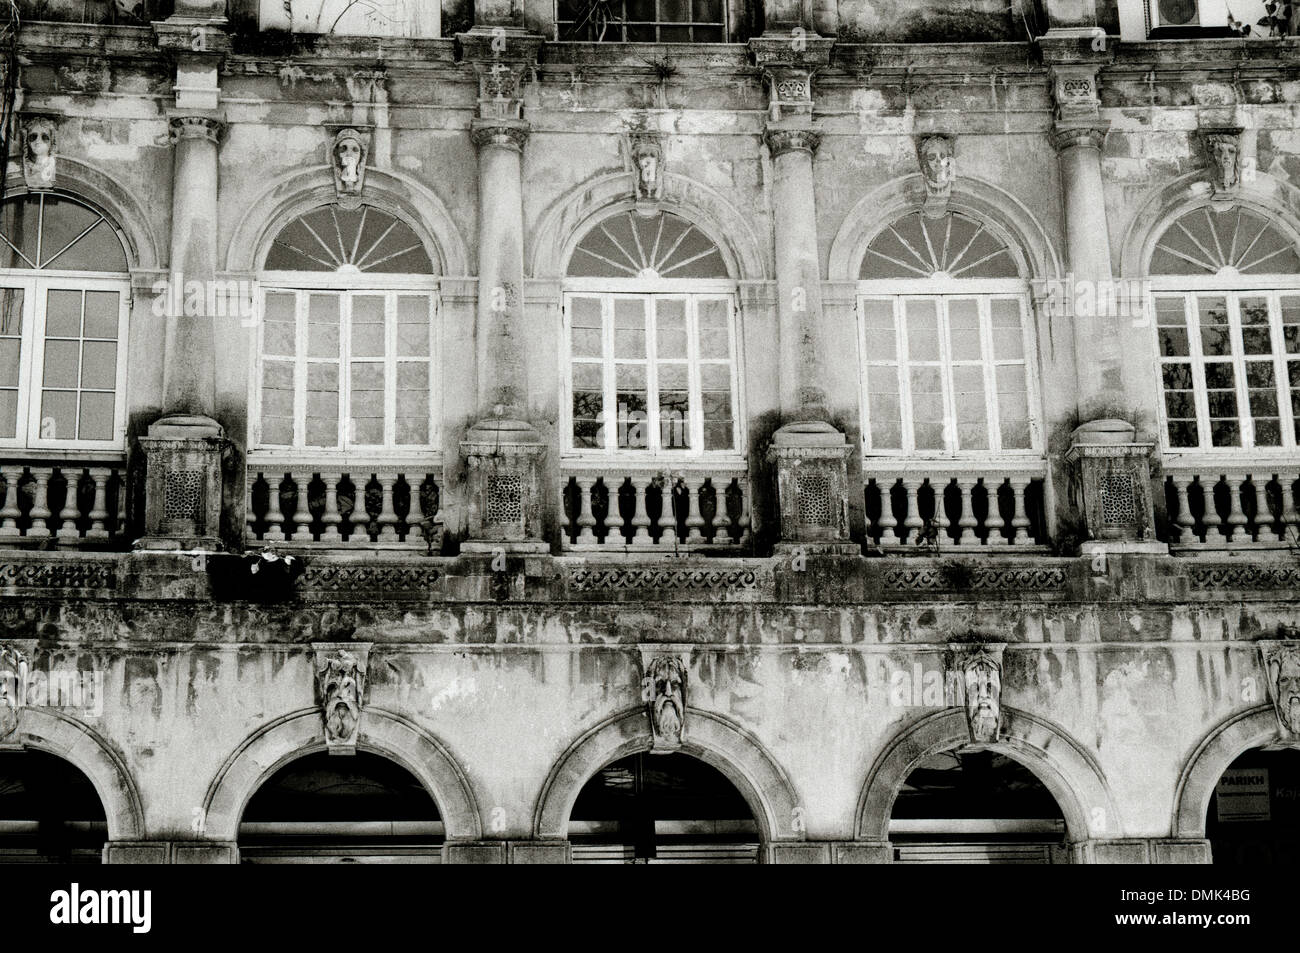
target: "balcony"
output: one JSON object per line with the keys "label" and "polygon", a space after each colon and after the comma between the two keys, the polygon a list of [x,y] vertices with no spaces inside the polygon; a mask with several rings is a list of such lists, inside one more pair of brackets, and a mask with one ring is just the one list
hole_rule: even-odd
{"label": "balcony", "polygon": [[568,551],[673,553],[683,551],[743,553],[751,543],[751,496],[747,466],[743,461],[652,466],[611,461],[570,461],[563,463],[561,483],[562,547]]}
{"label": "balcony", "polygon": [[[47,452],[23,461],[0,461],[0,546],[111,546],[124,539],[126,528],[126,466],[124,453],[92,456],[82,453]],[[26,455],[26,451],[6,451]]]}
{"label": "balcony", "polygon": [[247,474],[247,540],[293,547],[332,549],[364,548],[436,553],[440,544],[441,523],[437,516],[440,502],[441,463],[426,456],[418,459],[384,458],[288,459],[250,453]]}
{"label": "balcony", "polygon": [[1280,457],[1268,458],[1262,455],[1257,459],[1228,461],[1170,457],[1165,460],[1165,499],[1170,522],[1168,541],[1175,552],[1271,550],[1294,549],[1300,542],[1297,535],[1300,518],[1296,505],[1296,485],[1300,478],[1300,459]]}
{"label": "balcony", "polygon": [[1008,549],[1019,553],[1046,550],[1048,543],[1044,502],[1045,461],[1039,460],[974,461],[956,460],[910,460],[868,458],[863,462],[868,537],[883,551],[898,553],[953,549],[963,551]]}

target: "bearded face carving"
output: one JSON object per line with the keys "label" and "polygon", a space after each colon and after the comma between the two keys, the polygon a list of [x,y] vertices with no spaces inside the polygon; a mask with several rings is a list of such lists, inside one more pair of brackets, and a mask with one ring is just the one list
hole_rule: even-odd
{"label": "bearded face carving", "polygon": [[368,149],[363,134],[355,129],[343,129],[334,138],[330,153],[334,176],[336,192],[341,200],[358,197],[363,193]]}
{"label": "bearded face carving", "polygon": [[971,740],[972,744],[989,744],[997,741],[1000,735],[1001,703],[1002,644],[955,644],[951,646],[950,671],[962,685]]}
{"label": "bearded face carving", "polygon": [[28,663],[25,655],[14,646],[0,644],[0,742],[6,741],[17,731],[19,712],[23,705],[28,671]]}
{"label": "bearded face carving", "polygon": [[686,665],[680,657],[660,655],[653,658],[646,664],[643,682],[643,696],[648,706],[652,730],[652,752],[670,752],[680,749],[683,737],[686,705]]}
{"label": "bearded face carving", "polygon": [[354,754],[358,735],[366,673],[365,661],[349,650],[339,649],[337,653],[317,659],[317,681],[324,722],[327,748],[331,753]]}
{"label": "bearded face carving", "polygon": [[55,184],[56,170],[55,147],[55,129],[53,121],[40,116],[27,122],[23,131],[23,162],[24,176],[27,186],[34,189],[49,188]]}
{"label": "bearded face carving", "polygon": [[1300,641],[1263,642],[1260,647],[1263,665],[1267,676],[1268,688],[1273,702],[1283,742],[1300,743]]}
{"label": "bearded face carving", "polygon": [[1240,184],[1240,134],[1234,131],[1208,133],[1205,140],[1207,149],[1213,166],[1212,172],[1215,191],[1231,191]]}

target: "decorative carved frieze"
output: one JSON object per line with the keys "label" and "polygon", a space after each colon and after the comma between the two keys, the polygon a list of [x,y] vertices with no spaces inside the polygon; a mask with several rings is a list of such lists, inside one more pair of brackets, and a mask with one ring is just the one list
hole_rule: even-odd
{"label": "decorative carved frieze", "polygon": [[71,559],[67,561],[47,561],[0,564],[0,588],[101,589],[115,589],[116,578],[113,566],[95,562],[88,562]]}
{"label": "decorative carved frieze", "polygon": [[337,132],[332,139],[329,149],[329,161],[333,174],[336,195],[339,205],[345,208],[354,208],[358,206],[364,189],[369,148],[366,134],[356,128],[346,128]]}
{"label": "decorative carved frieze", "polygon": [[1209,160],[1209,170],[1213,189],[1216,194],[1229,193],[1237,189],[1241,182],[1241,146],[1242,130],[1238,128],[1202,129],[1203,144]]}
{"label": "decorative carved frieze", "polygon": [[926,195],[923,208],[925,215],[932,218],[941,218],[947,211],[956,172],[955,163],[955,141],[952,136],[937,134],[919,138],[917,145],[918,159],[926,190]]}
{"label": "decorative carved frieze", "polygon": [[54,119],[48,116],[32,116],[24,122],[22,132],[22,145],[23,167],[25,183],[30,190],[52,189],[56,185],[57,162],[57,146],[56,125]]}
{"label": "decorative carved frieze", "polygon": [[316,694],[322,713],[327,751],[331,754],[348,755],[355,754],[365,693],[370,643],[322,644],[315,647]]}
{"label": "decorative carved frieze", "polygon": [[1197,589],[1300,590],[1300,568],[1286,565],[1226,565],[1194,566],[1189,570],[1191,586]]}
{"label": "decorative carved frieze", "polygon": [[307,566],[303,583],[304,589],[326,593],[338,593],[362,597],[379,593],[388,594],[396,592],[420,594],[427,594],[441,577],[441,572],[435,568],[416,566],[327,565]]}
{"label": "decorative carved frieze", "polygon": [[1263,640],[1258,643],[1262,667],[1265,671],[1268,694],[1273,704],[1278,724],[1279,742],[1287,746],[1300,747],[1300,640]]}
{"label": "decorative carved frieze", "polygon": [[1001,728],[1001,682],[1004,643],[950,643],[947,660],[949,682],[960,684],[963,690],[963,697],[972,744],[992,744],[999,739]]}
{"label": "decorative carved frieze", "polygon": [[647,705],[652,734],[651,753],[669,753],[680,750],[686,729],[687,695],[687,679],[690,657],[690,647],[675,648],[648,645],[642,647],[642,697]]}
{"label": "decorative carved frieze", "polygon": [[1064,568],[1031,568],[973,567],[960,564],[954,567],[903,568],[887,570],[884,575],[885,588],[897,590],[926,591],[960,590],[1021,592],[1026,591],[1048,591],[1064,589],[1066,582],[1066,574]]}
{"label": "decorative carved frieze", "polygon": [[575,591],[642,590],[649,589],[662,591],[681,590],[725,590],[729,589],[752,590],[758,587],[760,580],[759,574],[754,570],[658,569],[642,568],[587,569],[572,569],[569,575],[570,586]]}

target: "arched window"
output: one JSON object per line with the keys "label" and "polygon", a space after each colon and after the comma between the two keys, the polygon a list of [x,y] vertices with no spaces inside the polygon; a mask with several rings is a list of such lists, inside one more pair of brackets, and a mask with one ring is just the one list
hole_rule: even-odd
{"label": "arched window", "polygon": [[267,255],[263,275],[263,321],[259,324],[253,444],[257,449],[332,450],[427,447],[435,440],[435,264],[411,225],[376,207],[365,205],[353,210],[325,205],[290,222],[277,234]]}
{"label": "arched window", "polygon": [[860,270],[859,298],[863,376],[864,440],[869,454],[957,455],[1035,452],[1039,436],[1031,409],[1030,355],[1033,344],[1028,332],[1028,289],[1017,260],[1004,240],[982,223],[955,211],[933,219],[914,211],[885,227],[868,245]]}
{"label": "arched window", "polygon": [[571,257],[565,287],[565,317],[568,351],[567,450],[582,453],[638,452],[648,454],[737,454],[741,446],[734,318],[735,286],[718,245],[696,226],[664,210],[647,215],[626,210],[600,221],[585,234]]}
{"label": "arched window", "polygon": [[1294,234],[1256,212],[1239,205],[1220,210],[1206,205],[1183,214],[1167,227],[1156,243],[1149,267],[1160,358],[1165,432],[1169,449],[1200,449],[1265,447],[1294,448],[1300,445],[1300,246]]}
{"label": "arched window", "polygon": [[125,389],[127,313],[130,290],[128,263],[117,227],[99,211],[71,197],[42,191],[6,201],[0,209],[0,359],[0,446],[64,449],[121,447],[125,433]]}

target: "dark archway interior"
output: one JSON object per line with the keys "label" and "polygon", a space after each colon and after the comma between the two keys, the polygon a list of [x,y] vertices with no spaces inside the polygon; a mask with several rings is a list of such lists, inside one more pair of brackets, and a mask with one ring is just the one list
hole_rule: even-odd
{"label": "dark archway interior", "polygon": [[617,760],[596,773],[580,792],[570,817],[569,837],[574,846],[574,862],[656,863],[673,862],[753,862],[757,855],[758,829],[748,804],[728,779],[715,768],[689,755],[640,753]]}
{"label": "dark archway interior", "polygon": [[258,789],[245,808],[238,840],[244,862],[310,862],[351,860],[433,862],[443,839],[443,828],[436,804],[417,778],[400,765],[367,751],[348,756],[334,756],[321,752],[299,758],[282,767]]}
{"label": "dark archway interior", "polygon": [[891,813],[890,841],[894,846],[896,862],[1035,863],[1064,862],[1065,825],[1063,815],[1053,796],[1031,771],[1013,759],[989,750],[954,750],[936,754],[914,769],[900,790]]}
{"label": "dark archway interior", "polygon": [[0,751],[0,863],[100,863],[107,834],[106,814],[96,791],[86,775],[69,762],[40,750]]}
{"label": "dark archway interior", "polygon": [[1277,750],[1251,749],[1235,759],[1221,777],[1211,797],[1206,819],[1206,834],[1211,843],[1213,863],[1225,866],[1300,865],[1300,751],[1292,749]]}

